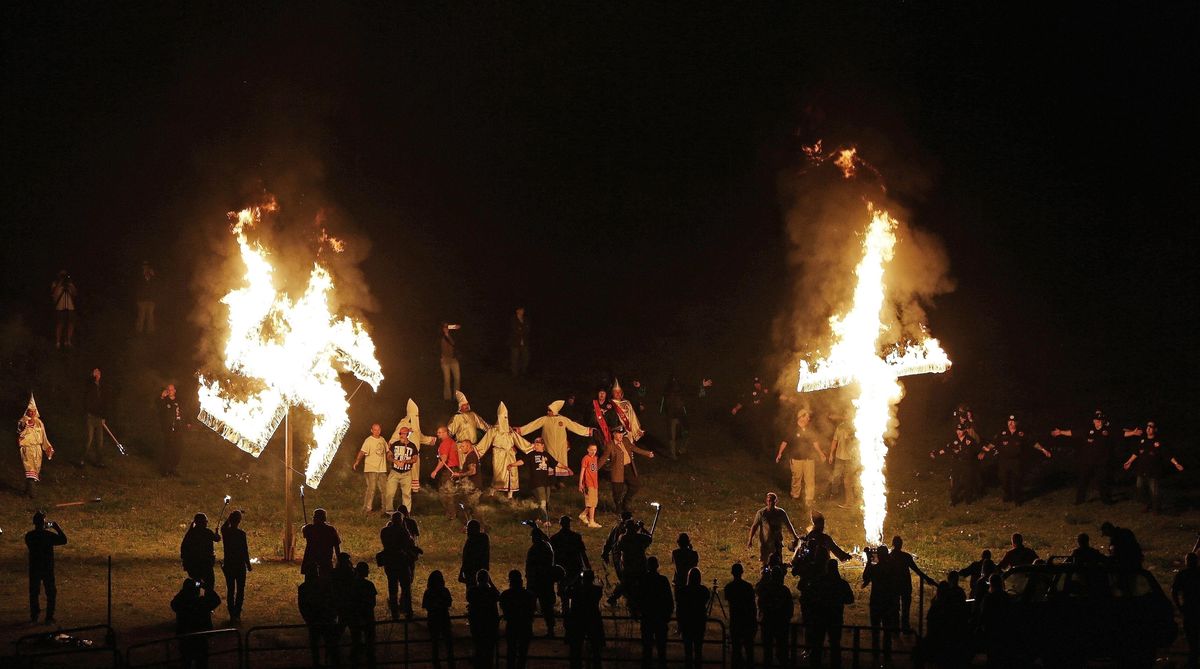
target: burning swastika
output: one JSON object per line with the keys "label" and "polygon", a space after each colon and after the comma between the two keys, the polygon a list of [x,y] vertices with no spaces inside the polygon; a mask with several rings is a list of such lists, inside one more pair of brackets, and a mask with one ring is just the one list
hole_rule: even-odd
{"label": "burning swastika", "polygon": [[313,414],[312,439],[305,474],[307,486],[317,488],[348,428],[349,402],[339,380],[336,363],[376,389],[383,378],[373,341],[360,322],[331,312],[328,298],[334,287],[330,273],[315,262],[303,295],[295,301],[274,287],[274,270],[264,249],[246,235],[264,216],[278,210],[273,202],[230,214],[245,270],[243,284],[229,291],[220,301],[228,307],[229,338],[224,348],[224,363],[229,373],[239,377],[236,389],[216,379],[199,376],[199,420],[243,450],[258,458],[292,405],[302,405]]}

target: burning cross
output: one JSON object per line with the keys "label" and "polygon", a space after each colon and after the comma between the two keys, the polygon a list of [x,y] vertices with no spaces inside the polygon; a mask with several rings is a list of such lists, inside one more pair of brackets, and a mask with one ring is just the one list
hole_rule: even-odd
{"label": "burning cross", "polygon": [[[221,301],[229,307],[229,337],[225,349],[225,365],[228,371],[250,381],[256,389],[241,393],[201,375],[199,391],[199,420],[252,456],[258,457],[292,405],[304,405],[313,415],[312,444],[305,473],[307,485],[317,488],[348,428],[348,400],[339,380],[335,362],[375,389],[383,378],[372,340],[359,321],[333,315],[327,300],[333,288],[332,276],[321,266],[314,264],[303,297],[293,302],[286,293],[277,292],[272,281],[273,269],[263,248],[248,241],[245,231],[259,221],[264,209],[254,208],[237,212],[234,229],[246,269],[244,285],[229,292]],[[264,211],[274,211],[273,203]]]}
{"label": "burning cross", "polygon": [[936,339],[928,338],[909,346],[899,345],[885,357],[879,356],[879,338],[886,328],[883,316],[886,292],[883,270],[894,254],[896,220],[884,211],[868,205],[873,218],[863,241],[863,256],[855,270],[857,282],[850,311],[830,319],[834,342],[830,354],[810,367],[807,361],[801,361],[797,391],[803,393],[856,384],[859,394],[851,401],[855,409],[853,422],[855,435],[859,442],[862,465],[860,480],[863,490],[864,528],[867,546],[882,543],[887,491],[883,469],[887,446],[885,440],[894,407],[902,397],[903,389],[898,377],[927,373],[942,373],[950,367],[951,361]]}

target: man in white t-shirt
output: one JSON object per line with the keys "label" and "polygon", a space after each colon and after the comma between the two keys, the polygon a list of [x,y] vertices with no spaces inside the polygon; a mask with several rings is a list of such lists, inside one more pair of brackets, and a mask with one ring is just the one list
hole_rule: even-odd
{"label": "man in white t-shirt", "polygon": [[371,435],[365,439],[353,465],[352,469],[357,470],[359,465],[364,463],[364,471],[366,479],[366,487],[363,510],[364,514],[370,513],[373,509],[373,504],[376,490],[378,490],[382,508],[386,513],[386,484],[388,473],[387,453],[388,447],[386,440],[381,436],[381,425],[377,423],[371,426]]}

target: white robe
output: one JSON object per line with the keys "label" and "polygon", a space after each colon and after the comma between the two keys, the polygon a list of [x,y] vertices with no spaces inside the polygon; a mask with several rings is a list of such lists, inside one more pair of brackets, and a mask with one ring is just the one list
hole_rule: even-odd
{"label": "white robe", "polygon": [[630,401],[623,399],[612,399],[611,402],[620,408],[624,415],[618,414],[622,421],[632,441],[638,441],[644,435],[644,431]]}
{"label": "white robe", "polygon": [[515,467],[510,469],[509,465],[515,463],[517,449],[524,453],[529,453],[532,449],[532,445],[509,426],[507,408],[501,403],[498,410],[497,425],[488,429],[484,436],[476,447],[476,451],[481,459],[489,449],[493,450],[492,467],[493,471],[492,484],[493,489],[501,491],[519,491],[519,475]]}
{"label": "white robe", "polygon": [[472,410],[466,413],[459,412],[454,415],[447,426],[448,430],[457,442],[469,440],[474,444],[478,438],[477,430],[487,431],[492,427]]}
{"label": "white robe", "polygon": [[567,467],[569,447],[567,432],[569,431],[577,435],[587,437],[591,435],[591,429],[559,414],[554,414],[540,417],[519,428],[522,436],[527,436],[540,429],[545,443],[547,452],[563,467]]}
{"label": "white robe", "polygon": [[25,471],[26,478],[38,481],[40,474],[44,452],[48,453],[49,445],[44,425],[39,418],[33,425],[28,425],[21,421],[22,428],[18,438],[21,458]]}

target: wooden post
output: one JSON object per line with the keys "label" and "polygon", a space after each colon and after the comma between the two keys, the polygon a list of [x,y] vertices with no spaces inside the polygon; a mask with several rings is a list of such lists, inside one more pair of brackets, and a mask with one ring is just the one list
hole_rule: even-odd
{"label": "wooden post", "polygon": [[293,488],[293,436],[290,424],[290,408],[285,418],[285,474],[284,478],[285,504],[285,513],[283,539],[283,561],[288,562],[294,561],[294,533],[293,529],[294,501],[291,495]]}

